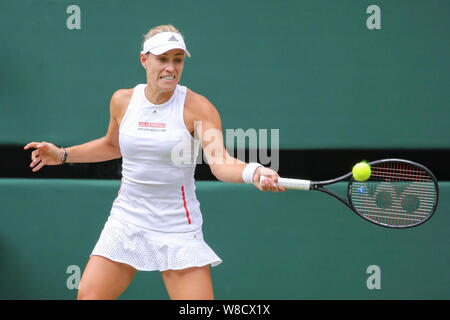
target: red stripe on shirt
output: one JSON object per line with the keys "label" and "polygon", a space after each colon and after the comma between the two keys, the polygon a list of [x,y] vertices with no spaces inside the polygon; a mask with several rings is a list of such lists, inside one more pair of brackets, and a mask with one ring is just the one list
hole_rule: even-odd
{"label": "red stripe on shirt", "polygon": [[184,186],[181,186],[182,195],[184,204],[185,212],[186,210],[186,216],[188,220],[188,224],[191,224],[191,219],[190,221],[189,213],[186,203],[184,188]]}

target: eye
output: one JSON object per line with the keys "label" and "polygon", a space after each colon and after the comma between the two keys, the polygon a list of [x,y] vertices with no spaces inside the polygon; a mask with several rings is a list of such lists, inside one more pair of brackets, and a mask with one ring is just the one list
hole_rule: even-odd
{"label": "eye", "polygon": [[163,63],[167,62],[167,58],[165,57],[159,57],[158,60]]}

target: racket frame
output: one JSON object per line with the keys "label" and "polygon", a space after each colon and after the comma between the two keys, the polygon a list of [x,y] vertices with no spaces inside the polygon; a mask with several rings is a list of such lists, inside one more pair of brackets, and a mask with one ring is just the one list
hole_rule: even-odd
{"label": "racket frame", "polygon": [[374,161],[369,163],[371,167],[378,164],[383,163],[389,163],[393,162],[404,163],[412,165],[420,168],[427,172],[431,178],[434,184],[436,192],[432,210],[427,216],[426,218],[416,223],[405,225],[393,225],[369,219],[359,212],[354,206],[351,199],[351,190],[352,184],[354,180],[352,173],[350,173],[350,180],[347,187],[347,194],[348,206],[356,213],[365,220],[377,225],[389,228],[398,229],[403,229],[415,227],[420,225],[429,220],[434,214],[436,210],[439,198],[439,188],[437,180],[433,173],[426,167],[421,164],[409,160],[401,159],[397,159],[393,158],[391,159],[383,159]]}
{"label": "racket frame", "polygon": [[[372,220],[366,217],[357,210],[354,206],[351,199],[351,187],[354,180],[352,172],[350,172],[342,176],[329,180],[319,181],[297,180],[302,181],[302,185],[309,183],[309,189],[301,187],[294,189],[303,190],[313,190],[326,193],[338,200],[348,207],[359,216],[365,220],[379,226],[396,229],[403,229],[415,227],[422,224],[431,218],[436,210],[439,196],[439,188],[437,180],[431,171],[421,164],[408,160],[392,158],[393,159],[385,159],[368,162],[371,167],[381,163],[396,162],[409,164],[420,168],[427,172],[432,179],[435,186],[436,193],[432,210],[425,219],[413,224],[403,225],[393,225]],[[324,187],[338,182],[342,182],[344,181],[348,181],[347,192],[347,199],[336,193]],[[294,181],[297,179],[292,179],[280,178],[279,181]]]}

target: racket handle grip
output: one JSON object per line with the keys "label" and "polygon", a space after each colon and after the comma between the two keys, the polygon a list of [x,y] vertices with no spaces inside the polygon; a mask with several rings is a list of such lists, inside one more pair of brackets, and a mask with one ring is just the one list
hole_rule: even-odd
{"label": "racket handle grip", "polygon": [[[283,187],[288,189],[305,190],[310,190],[311,182],[310,180],[293,179],[287,178],[278,178],[278,186]],[[261,174],[260,180],[260,184],[267,177],[262,175]]]}

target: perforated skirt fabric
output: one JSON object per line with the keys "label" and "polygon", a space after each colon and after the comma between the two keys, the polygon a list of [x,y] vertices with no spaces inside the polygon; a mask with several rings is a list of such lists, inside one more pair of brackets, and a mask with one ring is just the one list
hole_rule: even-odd
{"label": "perforated skirt fabric", "polygon": [[219,265],[222,261],[206,243],[203,237],[202,231],[179,233],[164,233],[140,227],[111,216],[110,216],[103,229],[99,239],[91,255],[97,255],[105,257],[114,261],[124,263],[130,265],[138,270],[145,271],[154,271],[177,270],[192,267],[199,267],[207,265],[215,266]]}

